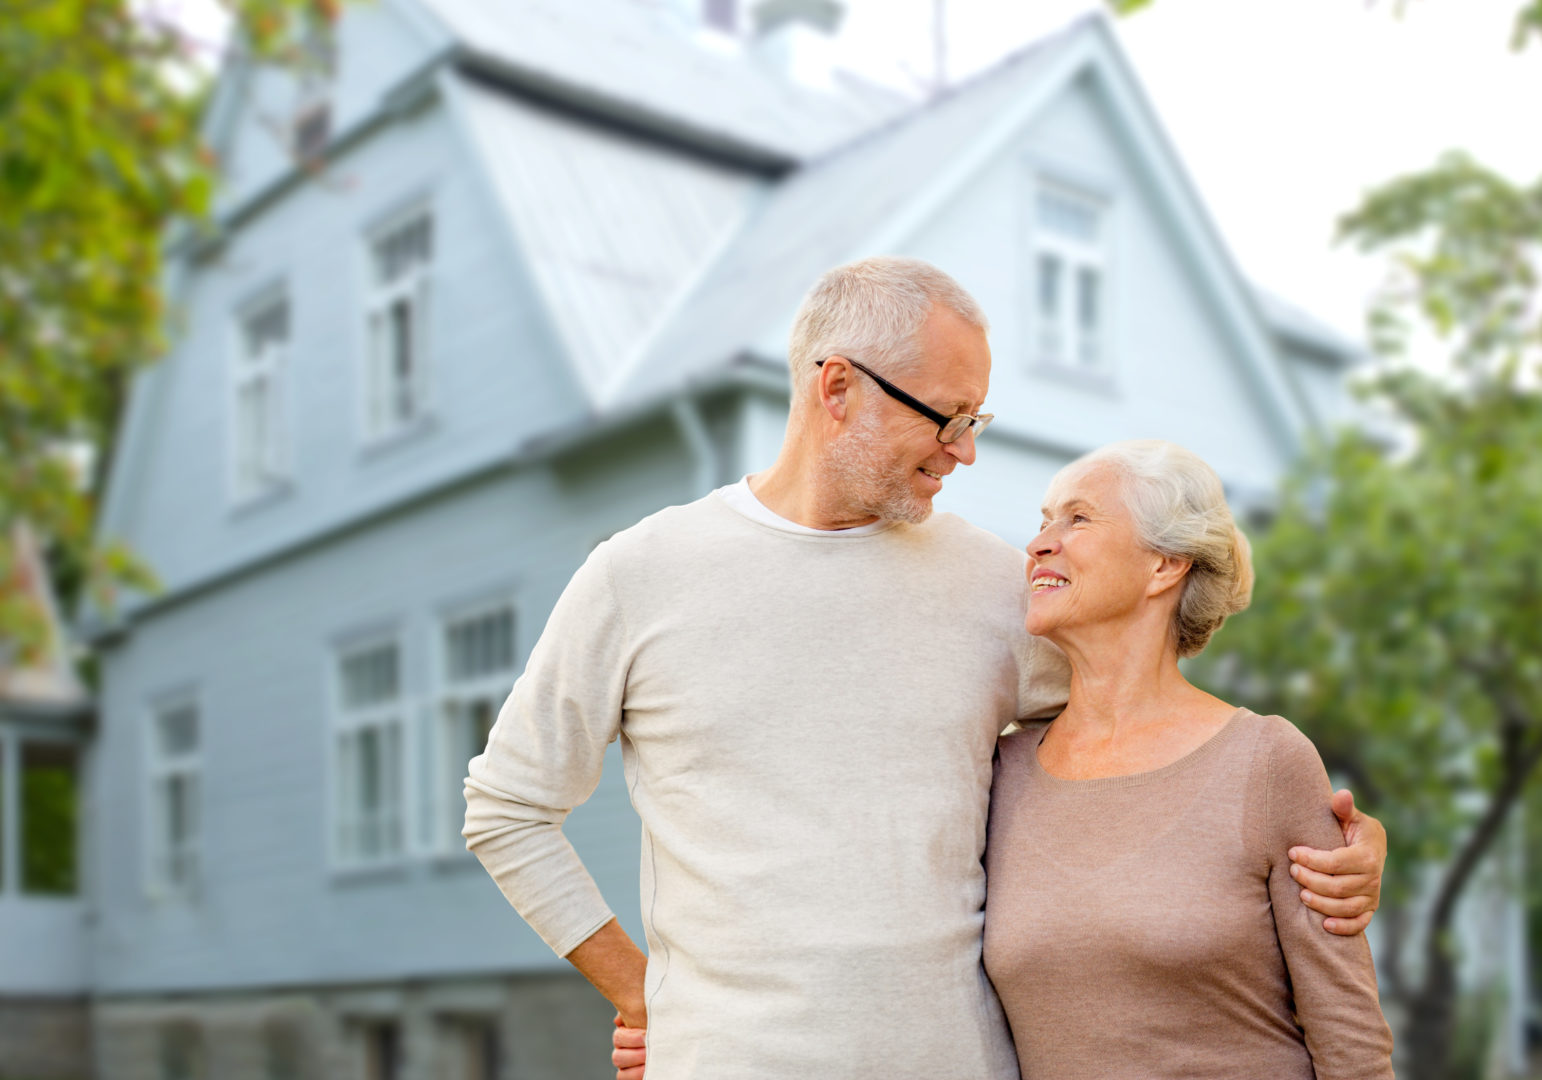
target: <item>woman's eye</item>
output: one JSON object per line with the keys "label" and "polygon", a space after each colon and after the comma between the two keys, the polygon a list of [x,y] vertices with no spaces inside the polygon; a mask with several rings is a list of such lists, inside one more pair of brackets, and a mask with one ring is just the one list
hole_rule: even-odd
{"label": "woman's eye", "polygon": [[1072,518],[1072,523],[1084,522],[1088,520],[1086,516],[1082,514],[1074,514]]}

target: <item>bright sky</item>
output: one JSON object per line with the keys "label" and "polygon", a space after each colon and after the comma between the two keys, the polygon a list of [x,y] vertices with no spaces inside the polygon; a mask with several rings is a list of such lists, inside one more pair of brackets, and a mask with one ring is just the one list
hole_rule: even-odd
{"label": "bright sky", "polygon": [[[1542,111],[1542,42],[1517,55],[1507,48],[1518,0],[1409,0],[1400,19],[1395,0],[1156,0],[1148,9],[1120,21],[1120,34],[1158,113],[1238,262],[1251,278],[1357,337],[1362,337],[1364,299],[1380,278],[1383,261],[1331,246],[1335,217],[1356,205],[1364,191],[1394,176],[1430,165],[1443,150],[1462,147],[1515,180],[1542,177],[1542,143],[1536,118]],[[979,69],[1097,0],[947,0],[950,72],[961,75]],[[850,13],[842,34],[842,50],[853,65],[892,78],[901,62],[923,77],[931,71],[933,0],[849,0]]]}

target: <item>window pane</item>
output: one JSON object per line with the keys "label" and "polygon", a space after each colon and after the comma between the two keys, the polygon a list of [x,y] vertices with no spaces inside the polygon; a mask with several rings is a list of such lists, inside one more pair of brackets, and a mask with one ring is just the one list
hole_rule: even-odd
{"label": "window pane", "polygon": [[249,314],[245,321],[245,340],[244,359],[248,362],[261,361],[272,347],[285,345],[289,335],[287,300],[277,300]]}
{"label": "window pane", "polygon": [[394,701],[398,694],[397,645],[392,642],[345,656],[341,663],[342,685],[342,703],[345,708],[359,708]]}
{"label": "window pane", "polygon": [[432,236],[431,218],[426,214],[421,214],[380,236],[374,244],[376,282],[380,285],[388,285],[400,281],[416,270],[427,266],[431,258]]}
{"label": "window pane", "polygon": [[1053,316],[1059,313],[1060,301],[1062,263],[1058,256],[1043,254],[1038,259],[1039,307],[1040,315]]}
{"label": "window pane", "polygon": [[404,296],[392,302],[390,309],[389,331],[390,345],[390,367],[388,375],[393,420],[400,422],[411,419],[414,414],[414,313],[411,301]]}
{"label": "window pane", "polygon": [[28,744],[21,752],[21,802],[20,841],[22,861],[22,888],[25,892],[58,895],[74,895],[78,889],[77,841],[79,799],[77,753],[74,747]]}
{"label": "window pane", "polygon": [[1085,367],[1096,367],[1100,360],[1100,274],[1093,268],[1080,268],[1077,275],[1078,285],[1077,319],[1078,323],[1078,362]]}
{"label": "window pane", "polygon": [[449,624],[446,634],[447,667],[450,680],[461,680],[510,672],[514,665],[514,614],[512,608],[504,607],[492,612]]}
{"label": "window pane", "polygon": [[1059,257],[1051,254],[1041,254],[1038,259],[1038,343],[1041,359],[1058,360],[1062,357],[1061,308],[1063,262]]}
{"label": "window pane", "polygon": [[381,780],[382,768],[380,739],[378,729],[368,728],[358,732],[358,761],[359,775],[358,779],[359,807],[365,816],[377,813],[381,804]]}
{"label": "window pane", "polygon": [[198,713],[194,706],[181,706],[161,712],[157,718],[157,732],[161,756],[170,758],[196,753],[198,746]]}
{"label": "window pane", "polygon": [[1051,234],[1094,245],[1099,240],[1101,212],[1093,203],[1048,190],[1040,190],[1037,201],[1038,219],[1041,227]]}

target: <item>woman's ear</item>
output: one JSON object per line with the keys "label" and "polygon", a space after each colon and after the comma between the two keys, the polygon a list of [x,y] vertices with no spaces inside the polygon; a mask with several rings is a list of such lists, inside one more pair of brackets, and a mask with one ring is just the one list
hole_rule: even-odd
{"label": "woman's ear", "polygon": [[1148,583],[1147,596],[1156,597],[1179,585],[1192,567],[1192,560],[1173,556],[1160,556]]}

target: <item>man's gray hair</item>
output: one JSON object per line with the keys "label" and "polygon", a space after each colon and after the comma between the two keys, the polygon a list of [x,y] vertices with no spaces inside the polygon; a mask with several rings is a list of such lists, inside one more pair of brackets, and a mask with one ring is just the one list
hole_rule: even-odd
{"label": "man's gray hair", "polygon": [[933,308],[945,307],[984,332],[989,324],[977,301],[954,278],[921,259],[878,255],[837,267],[823,274],[805,297],[795,319],[789,343],[789,362],[795,395],[815,377],[815,363],[832,355],[847,355],[880,369],[885,376],[909,374],[920,368],[922,357],[920,333]]}
{"label": "man's gray hair", "polygon": [[1120,475],[1123,500],[1133,519],[1139,544],[1148,551],[1191,561],[1173,617],[1172,633],[1180,658],[1198,654],[1228,617],[1248,607],[1254,580],[1248,541],[1235,524],[1219,477],[1202,458],[1181,446],[1161,440],[1131,440],[1106,445],[1068,464],[1051,483],[1051,492],[1063,478],[1078,475],[1097,465],[1111,465]]}

